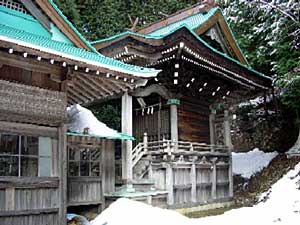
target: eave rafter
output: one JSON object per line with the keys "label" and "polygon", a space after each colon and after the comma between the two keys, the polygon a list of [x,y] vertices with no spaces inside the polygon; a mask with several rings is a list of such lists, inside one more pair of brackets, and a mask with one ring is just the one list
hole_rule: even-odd
{"label": "eave rafter", "polygon": [[63,84],[63,83],[67,78],[67,85],[65,85],[67,95],[69,104],[88,104],[94,101],[97,101],[101,99],[110,98],[114,95],[118,95],[122,92],[136,88],[143,79],[126,74],[91,65],[78,61],[67,59],[63,57],[29,48],[2,41],[0,41],[0,65],[7,65],[41,73],[47,75],[56,82]]}

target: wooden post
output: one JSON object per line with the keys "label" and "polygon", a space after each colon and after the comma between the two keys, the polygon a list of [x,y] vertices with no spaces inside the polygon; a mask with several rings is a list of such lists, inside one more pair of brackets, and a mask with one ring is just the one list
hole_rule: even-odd
{"label": "wooden post", "polygon": [[215,121],[216,111],[217,110],[211,109],[211,112],[209,116],[209,120],[210,136],[210,143],[211,145],[215,145],[216,143],[215,125]]}
{"label": "wooden post", "polygon": [[9,187],[11,188],[6,188],[5,191],[5,210],[15,210],[15,188],[13,187]]}
{"label": "wooden post", "polygon": [[177,105],[175,104],[171,104],[170,107],[170,116],[171,132],[171,140],[177,142],[178,140],[178,116]]}
{"label": "wooden post", "polygon": [[[133,174],[132,173],[132,141],[127,140],[123,140],[122,143],[122,178],[126,183],[128,185],[132,185]],[[122,116],[121,120],[122,128],[122,133],[132,136],[132,127],[133,126],[132,121],[132,96],[130,96],[126,91],[122,97]]]}
{"label": "wooden post", "polygon": [[148,142],[148,137],[146,132],[145,132],[143,137],[144,151],[147,152]]}
{"label": "wooden post", "polygon": [[173,178],[173,169],[170,163],[167,163],[166,166],[166,190],[168,191],[167,204],[169,205],[173,205],[174,203],[174,198],[173,181],[174,183]]}
{"label": "wooden post", "polygon": [[217,158],[213,158],[212,161],[212,171],[211,176],[212,176],[211,180],[212,178],[212,182],[211,195],[213,200],[215,200],[217,196],[216,197],[217,185],[217,173],[216,162]]}
{"label": "wooden post", "polygon": [[101,143],[101,174],[102,194],[102,201],[100,210],[103,211],[106,207],[105,198],[105,194],[112,193],[115,191],[115,143],[113,140],[103,139]]}
{"label": "wooden post", "polygon": [[233,197],[233,183],[232,164],[232,152],[233,146],[231,140],[231,134],[230,123],[229,112],[230,111],[226,110],[224,112],[224,141],[225,145],[228,149],[228,163],[229,165],[228,170],[229,188],[229,197]]}
{"label": "wooden post", "polygon": [[229,110],[225,110],[224,113],[224,121],[223,125],[224,129],[224,140],[225,146],[229,148],[231,151],[233,147],[231,140],[231,130],[230,125]]}
{"label": "wooden post", "polygon": [[190,176],[191,182],[191,202],[193,202],[193,203],[197,202],[197,195],[196,190],[197,184],[196,169],[195,160],[193,160],[193,162],[191,166]]}
{"label": "wooden post", "polygon": [[60,201],[59,210],[59,220],[61,225],[65,225],[66,223],[67,203],[67,141],[66,132],[67,130],[66,125],[62,125],[58,130],[58,139],[59,159],[59,163],[60,167],[59,176],[60,181],[59,182],[59,197]]}

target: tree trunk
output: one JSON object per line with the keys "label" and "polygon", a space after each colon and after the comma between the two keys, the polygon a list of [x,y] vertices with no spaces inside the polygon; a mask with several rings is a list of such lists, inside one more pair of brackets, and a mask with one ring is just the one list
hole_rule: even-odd
{"label": "tree trunk", "polygon": [[299,128],[299,132],[297,140],[295,143],[293,147],[291,147],[287,153],[287,154],[292,155],[300,155],[300,125]]}

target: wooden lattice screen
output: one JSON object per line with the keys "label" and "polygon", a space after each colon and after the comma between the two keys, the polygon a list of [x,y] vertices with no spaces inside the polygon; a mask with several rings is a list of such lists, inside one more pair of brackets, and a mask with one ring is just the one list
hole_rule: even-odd
{"label": "wooden lattice screen", "polygon": [[24,6],[23,5],[23,4],[16,0],[0,0],[0,5],[4,6],[4,7],[8,8],[21,12],[25,14],[28,14],[28,12]]}

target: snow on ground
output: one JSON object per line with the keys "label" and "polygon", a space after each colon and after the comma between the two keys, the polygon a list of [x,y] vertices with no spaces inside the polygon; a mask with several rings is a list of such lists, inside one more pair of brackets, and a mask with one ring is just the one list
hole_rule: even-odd
{"label": "snow on ground", "polygon": [[263,197],[269,196],[265,200],[252,207],[247,207],[231,210],[222,215],[195,219],[189,219],[174,211],[154,207],[141,203],[126,199],[120,199],[115,202],[92,222],[91,225],[123,225],[121,224],[130,225],[165,225],[169,224],[176,225],[246,225],[250,224],[275,225],[295,225],[299,224],[300,218],[300,162],[295,168],[291,170],[277,182],[275,183],[267,193],[263,194]]}
{"label": "snow on ground", "polygon": [[68,118],[70,121],[68,124],[68,130],[72,132],[79,133],[83,133],[85,128],[89,128],[89,134],[100,136],[120,138],[120,134],[116,131],[108,127],[103,123],[98,120],[93,114],[91,111],[83,107],[78,104],[70,106],[67,110],[67,114]]}
{"label": "snow on ground", "polygon": [[232,153],[233,167],[233,173],[237,175],[240,175],[245,178],[249,178],[256,173],[259,172],[269,164],[272,159],[278,155],[278,154],[279,153],[275,152],[266,153],[256,148],[253,150],[248,152],[242,153]]}

